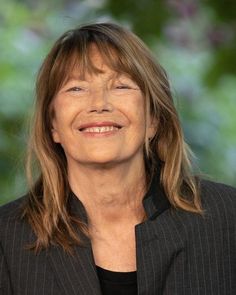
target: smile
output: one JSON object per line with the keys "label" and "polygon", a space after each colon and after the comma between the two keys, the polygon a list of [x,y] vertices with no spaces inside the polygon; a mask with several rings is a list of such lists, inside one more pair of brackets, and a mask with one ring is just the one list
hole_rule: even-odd
{"label": "smile", "polygon": [[84,128],[80,131],[82,132],[93,133],[103,133],[107,132],[116,131],[120,129],[121,128],[119,128],[115,126],[101,126],[99,127],[92,127]]}

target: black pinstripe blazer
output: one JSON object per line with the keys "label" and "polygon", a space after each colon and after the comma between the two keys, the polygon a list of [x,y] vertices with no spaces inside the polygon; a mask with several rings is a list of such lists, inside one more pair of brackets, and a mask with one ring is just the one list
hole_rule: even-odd
{"label": "black pinstripe blazer", "polygon": [[[171,209],[167,199],[158,185],[158,181],[154,181],[143,202],[148,218],[144,223],[137,225],[135,229],[136,241],[138,295],[145,295],[229,295],[236,295],[236,189],[225,185],[206,181],[202,181],[202,199],[205,212],[205,217],[179,210],[175,211]],[[24,221],[18,219],[19,209],[24,199],[22,198],[1,207],[0,213],[0,295],[7,295],[13,294],[22,295],[73,295],[77,294],[90,295],[101,295],[99,283],[89,240],[86,247],[75,247],[75,257],[66,254],[60,247],[53,246],[37,255],[30,251],[23,249],[25,245],[33,241],[35,237],[29,225]],[[71,207],[76,213],[85,218],[85,211],[79,200],[72,194],[71,199]]]}

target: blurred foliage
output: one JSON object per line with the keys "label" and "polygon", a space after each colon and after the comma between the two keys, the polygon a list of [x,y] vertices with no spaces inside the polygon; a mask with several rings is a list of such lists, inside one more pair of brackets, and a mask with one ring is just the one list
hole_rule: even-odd
{"label": "blurred foliage", "polygon": [[210,0],[206,1],[188,0],[169,0],[165,1],[149,0],[132,1],[128,0],[91,0],[83,1],[69,0],[49,1],[21,0],[0,0],[0,100],[1,104],[0,111],[0,204],[15,198],[27,190],[23,168],[28,129],[28,122],[32,111],[34,94],[34,83],[37,71],[43,59],[53,42],[66,30],[81,24],[97,21],[116,21],[130,28],[142,38],[152,50],[169,74],[172,85],[177,107],[181,117],[186,138],[196,155],[196,163],[204,173],[211,175],[213,179],[230,184],[236,185],[236,63],[235,55],[236,49],[236,1]]}

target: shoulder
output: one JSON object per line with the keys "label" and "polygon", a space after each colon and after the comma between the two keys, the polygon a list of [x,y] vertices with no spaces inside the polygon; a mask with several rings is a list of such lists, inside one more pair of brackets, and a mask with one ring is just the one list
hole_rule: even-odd
{"label": "shoulder", "polygon": [[16,234],[20,234],[20,233],[25,226],[26,224],[24,220],[22,219],[23,207],[27,199],[27,195],[24,196],[8,203],[0,207],[0,240],[5,240],[6,238],[9,239],[13,232]]}
{"label": "shoulder", "polygon": [[202,179],[201,181],[200,179],[200,190],[203,201],[207,199],[208,201],[213,200],[218,203],[223,203],[227,202],[228,203],[232,203],[236,206],[236,188],[232,186],[225,184],[211,181]]}
{"label": "shoulder", "polygon": [[27,195],[25,195],[21,197],[4,205],[0,206],[0,221],[3,220],[11,218],[15,220],[15,219],[19,218],[22,212],[22,209],[27,199]]}
{"label": "shoulder", "polygon": [[209,213],[218,212],[218,214],[223,215],[228,215],[229,218],[230,216],[235,219],[236,213],[236,188],[233,187],[225,184],[206,180],[201,180],[200,183],[200,189],[201,199],[204,211],[205,210]]}

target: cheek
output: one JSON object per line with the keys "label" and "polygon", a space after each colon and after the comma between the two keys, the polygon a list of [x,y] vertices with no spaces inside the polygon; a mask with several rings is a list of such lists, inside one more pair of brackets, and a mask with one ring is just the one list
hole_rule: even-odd
{"label": "cheek", "polygon": [[59,101],[55,101],[53,108],[54,112],[54,125],[56,125],[58,129],[59,128],[63,128],[63,126],[65,126],[69,124],[77,114],[79,109],[81,109],[76,104],[65,100],[57,100]]}
{"label": "cheek", "polygon": [[130,112],[130,116],[132,116],[133,120],[138,127],[142,129],[145,125],[146,116],[145,113],[145,109],[143,97],[138,97],[134,102],[128,105],[127,106],[128,111]]}
{"label": "cheek", "polygon": [[70,116],[68,111],[67,111],[63,108],[58,108],[54,109],[54,115],[52,121],[52,135],[54,142],[58,143],[62,143],[63,139],[63,135],[65,132],[66,127],[69,125],[69,120]]}
{"label": "cheek", "polygon": [[127,115],[132,117],[136,120],[144,120],[145,118],[145,104],[144,97],[140,94],[136,94],[138,95],[134,95],[125,97],[123,101],[121,102],[120,107],[122,109],[127,113]]}

